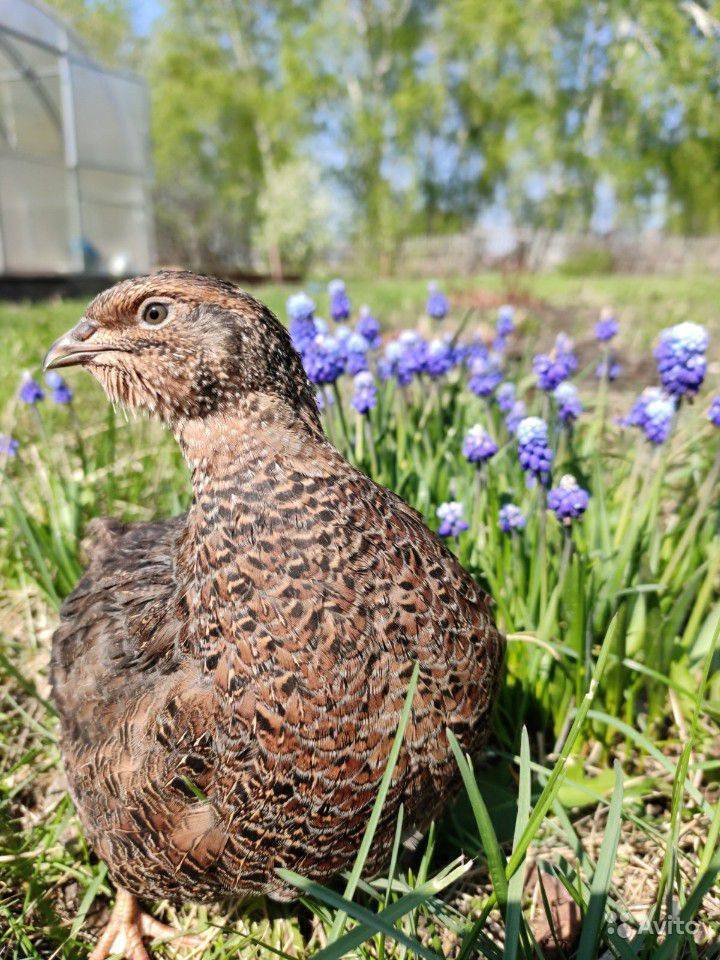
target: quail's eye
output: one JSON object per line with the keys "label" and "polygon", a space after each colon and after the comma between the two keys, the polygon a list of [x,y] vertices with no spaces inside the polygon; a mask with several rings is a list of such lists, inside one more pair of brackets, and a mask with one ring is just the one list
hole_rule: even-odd
{"label": "quail's eye", "polygon": [[157,326],[167,319],[169,311],[166,304],[159,302],[148,302],[143,307],[141,313],[141,321],[149,325]]}

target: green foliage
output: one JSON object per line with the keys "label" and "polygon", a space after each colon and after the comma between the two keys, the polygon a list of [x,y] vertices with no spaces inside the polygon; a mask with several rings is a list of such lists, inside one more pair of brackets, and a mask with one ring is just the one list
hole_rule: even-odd
{"label": "green foliage", "polygon": [[[589,4],[576,0],[369,0],[164,0],[148,38],[132,37],[129,0],[56,0],[56,5],[104,58],[136,64],[149,79],[152,97],[157,220],[163,260],[218,269],[270,263],[274,272],[302,267],[308,254],[323,241],[312,212],[286,235],[282,229],[283,213],[294,194],[282,198],[285,172],[315,166],[317,179],[332,187],[344,234],[365,237],[389,267],[399,239],[467,227],[500,203],[523,228],[588,229],[598,209],[598,196],[612,197],[618,226],[638,228],[659,214],[671,231],[699,234],[720,230],[720,116],[716,78],[720,69],[720,21],[716,4],[659,0]],[[298,225],[305,235],[298,251]]]}
{"label": "green foliage", "polygon": [[569,255],[563,262],[559,271],[566,276],[578,277],[612,273],[615,265],[612,253],[606,249],[596,248],[588,248]]}

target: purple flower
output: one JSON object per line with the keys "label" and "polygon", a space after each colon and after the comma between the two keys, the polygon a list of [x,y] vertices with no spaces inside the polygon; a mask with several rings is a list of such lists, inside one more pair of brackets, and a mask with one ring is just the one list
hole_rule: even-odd
{"label": "purple flower", "polygon": [[378,363],[378,374],[383,381],[394,376],[400,386],[406,386],[412,381],[413,377],[424,371],[427,354],[427,341],[415,330],[404,330],[397,339],[387,344],[383,356]]}
{"label": "purple flower", "polygon": [[303,291],[289,297],[286,303],[286,308],[289,319],[289,330],[292,343],[296,350],[302,354],[313,340],[318,331],[314,317],[315,304]]}
{"label": "purple flower", "polygon": [[600,380],[605,379],[612,381],[616,380],[619,376],[622,370],[620,363],[612,357],[600,362],[597,366],[595,372],[596,378]]}
{"label": "purple flower", "polygon": [[573,475],[564,475],[561,479],[558,486],[549,491],[547,500],[548,508],[554,512],[558,520],[568,527],[573,520],[582,516],[588,507],[589,501],[589,495],[588,491],[580,487]]}
{"label": "purple flower", "polygon": [[344,367],[342,355],[342,346],[337,339],[326,334],[319,334],[307,347],[303,355],[303,363],[309,379],[316,384],[334,383],[343,372]]}
{"label": "purple flower", "polygon": [[449,309],[448,301],[445,295],[439,290],[438,285],[434,282],[428,283],[428,296],[426,304],[426,312],[429,317],[436,320],[441,320],[445,318]]}
{"label": "purple flower", "polygon": [[286,304],[286,308],[287,314],[290,320],[309,320],[313,319],[315,310],[315,302],[304,292],[299,292],[288,297]]}
{"label": "purple flower", "polygon": [[457,538],[461,533],[469,528],[469,525],[464,518],[464,508],[461,502],[455,501],[450,501],[442,504],[438,507],[436,513],[441,522],[438,530],[438,534],[444,537],[451,536]]}
{"label": "purple flower", "polygon": [[343,364],[344,371],[350,375],[354,375],[368,368],[367,354],[369,346],[365,338],[345,325],[337,327],[335,337],[340,345],[340,353]]}
{"label": "purple flower", "polygon": [[565,334],[558,334],[554,349],[548,354],[537,354],[533,360],[533,369],[537,378],[538,386],[542,389],[549,392],[554,390],[558,385],[569,377],[577,369],[577,359],[572,349],[572,343]]}
{"label": "purple flower", "polygon": [[353,408],[361,414],[366,414],[377,405],[377,388],[372,374],[368,371],[363,371],[354,376],[353,383],[354,392],[351,401]]}
{"label": "purple flower", "polygon": [[554,349],[554,353],[557,358],[562,360],[568,370],[568,374],[574,373],[578,367],[578,359],[574,351],[574,345],[572,340],[565,332],[560,332],[556,337]]}
{"label": "purple flower", "polygon": [[526,406],[524,400],[516,400],[511,409],[505,417],[505,424],[507,429],[510,434],[515,434],[521,421],[525,419],[527,414]]}
{"label": "purple flower", "polygon": [[708,419],[715,427],[720,427],[720,394],[712,398],[708,412]]}
{"label": "purple flower", "polygon": [[704,327],[692,322],[684,322],[666,329],[662,332],[654,352],[662,384],[668,394],[678,397],[693,396],[697,393],[705,377],[707,362],[705,356],[708,344],[708,334]]}
{"label": "purple flower", "polygon": [[423,371],[429,375],[432,379],[437,379],[443,376],[451,370],[456,362],[456,354],[450,341],[446,339],[435,338],[427,344],[423,367]]}
{"label": "purple flower", "polygon": [[462,449],[462,453],[470,463],[483,464],[493,457],[498,452],[498,446],[480,424],[476,424],[469,430],[464,439]]}
{"label": "purple flower", "polygon": [[619,324],[613,312],[608,308],[603,308],[599,318],[595,326],[595,335],[597,340],[601,342],[608,342],[614,338],[619,331]]}
{"label": "purple flower", "polygon": [[646,387],[635,401],[630,411],[620,422],[624,426],[633,426],[644,430],[647,414],[647,407],[652,401],[663,398],[663,392],[658,387]]}
{"label": "purple flower", "polygon": [[671,431],[676,410],[675,400],[671,397],[661,397],[652,400],[646,405],[643,428],[646,438],[651,442],[658,445],[664,443]]}
{"label": "purple flower", "polygon": [[16,456],[19,448],[19,442],[10,435],[6,434],[0,434],[0,459],[9,459]]}
{"label": "purple flower", "polygon": [[508,381],[501,384],[497,389],[495,394],[495,398],[501,411],[508,413],[512,409],[515,403],[516,395],[516,385]]}
{"label": "purple flower", "polygon": [[458,347],[458,356],[470,367],[473,361],[478,357],[484,359],[489,356],[489,350],[485,343],[480,339],[475,339],[468,343]]}
{"label": "purple flower", "polygon": [[34,405],[44,399],[44,393],[39,383],[31,377],[30,373],[24,373],[18,395],[20,400],[27,405]]}
{"label": "purple flower", "polygon": [[524,529],[526,523],[526,519],[520,508],[514,504],[508,503],[501,508],[498,515],[498,520],[500,528],[504,533],[509,534],[516,530]]}
{"label": "purple flower", "polygon": [[73,392],[59,373],[55,370],[51,370],[45,376],[46,383],[51,390],[51,398],[54,403],[61,405],[65,405],[71,402],[73,398]]}
{"label": "purple flower", "polygon": [[566,424],[570,424],[575,421],[583,411],[583,406],[579,396],[577,388],[572,384],[568,382],[563,382],[554,390],[553,395],[557,403],[558,415],[561,421]]}
{"label": "purple flower", "polygon": [[379,321],[373,316],[368,306],[364,305],[360,307],[358,320],[356,326],[356,331],[366,339],[371,349],[378,349],[381,345],[381,329]]}
{"label": "purple flower", "polygon": [[484,356],[478,353],[469,363],[470,376],[468,380],[468,387],[476,395],[482,397],[490,397],[503,379],[503,373],[496,355],[491,353]]}
{"label": "purple flower", "polygon": [[512,333],[515,329],[514,317],[515,313],[514,307],[508,304],[500,306],[497,316],[496,327],[498,336],[503,339]]}
{"label": "purple flower", "polygon": [[332,319],[338,322],[346,320],[350,316],[351,308],[350,301],[343,281],[339,279],[335,279],[328,284],[328,291],[330,299],[330,312]]}
{"label": "purple flower", "polygon": [[518,442],[518,453],[521,466],[530,476],[544,484],[548,482],[554,455],[548,441],[548,429],[545,421],[537,417],[527,417],[520,422],[517,428],[516,434]]}

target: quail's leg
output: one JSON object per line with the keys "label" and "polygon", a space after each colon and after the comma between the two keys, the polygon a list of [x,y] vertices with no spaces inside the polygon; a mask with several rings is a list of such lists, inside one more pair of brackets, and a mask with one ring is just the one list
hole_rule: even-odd
{"label": "quail's leg", "polygon": [[119,956],[131,960],[149,960],[149,956],[142,942],[143,937],[158,941],[172,941],[176,946],[197,947],[203,942],[199,937],[182,936],[173,928],[156,920],[141,911],[136,898],[124,889],[118,889],[116,901],[109,921],[88,960],[105,960],[112,956]]}

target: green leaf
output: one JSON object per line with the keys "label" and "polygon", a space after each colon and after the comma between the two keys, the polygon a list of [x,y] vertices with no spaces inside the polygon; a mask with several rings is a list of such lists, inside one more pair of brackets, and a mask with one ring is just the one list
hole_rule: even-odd
{"label": "green leaf", "polygon": [[[505,943],[503,956],[505,960],[516,960],[522,919],[522,897],[525,872],[524,861],[508,882],[508,903],[506,913]],[[518,800],[515,828],[514,845],[518,844],[526,827],[529,818],[531,799],[531,775],[529,742],[527,729],[523,727],[521,737]]]}
{"label": "green leaf", "polygon": [[469,759],[465,757],[454,733],[448,729],[447,734],[449,742],[459,768],[464,785],[469,797],[487,860],[494,891],[499,905],[503,911],[507,903],[508,885],[506,874],[507,867],[505,857],[500,847],[487,809],[477,784]]}

